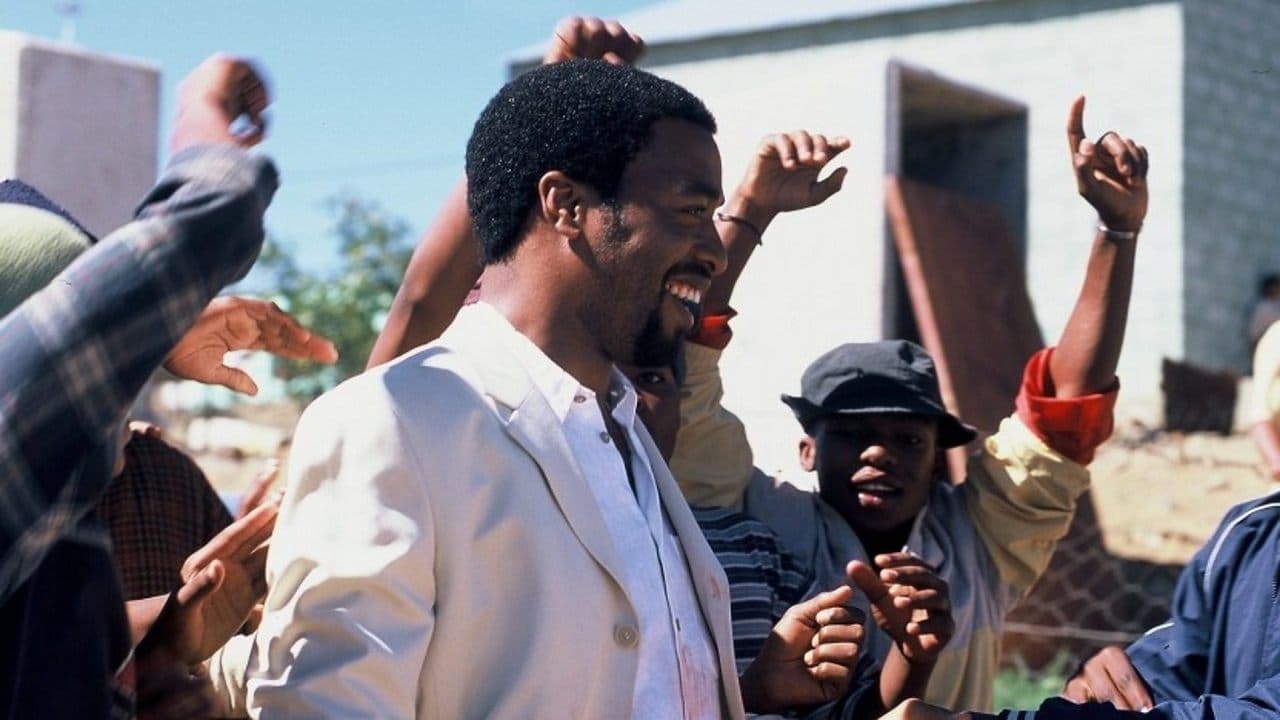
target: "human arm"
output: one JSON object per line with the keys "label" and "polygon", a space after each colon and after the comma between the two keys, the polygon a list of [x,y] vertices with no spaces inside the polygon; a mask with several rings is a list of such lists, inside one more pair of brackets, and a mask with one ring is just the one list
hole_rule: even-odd
{"label": "human arm", "polygon": [[415,451],[382,394],[358,392],[374,381],[347,383],[314,402],[299,421],[288,466],[287,487],[268,562],[266,610],[257,629],[246,702],[254,717],[354,717],[413,718],[419,691],[419,676],[435,626],[434,522]]}
{"label": "human arm", "polygon": [[797,131],[768,135],[760,142],[741,182],[716,215],[718,230],[728,258],[725,270],[714,279],[703,300],[703,313],[707,316],[723,315],[729,311],[733,290],[754,250],[763,243],[763,234],[778,214],[820,205],[841,189],[848,168],[837,168],[821,181],[818,177],[833,159],[852,145],[849,138]]}
{"label": "human arm", "polygon": [[[1114,132],[1106,132],[1098,145],[1086,139],[1083,121],[1085,100],[1082,95],[1073,102],[1068,118],[1067,135],[1078,192],[1097,212],[1099,222],[1112,233],[1100,229],[1095,233],[1082,289],[1049,365],[1055,397],[1068,398],[1105,392],[1115,384],[1115,371],[1123,340],[1131,292],[1137,236],[1145,218],[1148,202],[1147,182],[1148,154],[1144,147]],[[1132,233],[1133,237],[1122,237],[1116,233]]]}
{"label": "human arm", "polygon": [[880,709],[892,708],[909,698],[922,698],[939,655],[954,633],[954,621],[951,614],[949,587],[928,564],[911,553],[901,552],[876,556],[875,562],[879,572],[863,561],[851,561],[846,571],[853,584],[868,597],[873,620],[895,642],[880,673]]}
{"label": "human arm", "polygon": [[[1098,230],[1092,244],[1083,286],[1057,347],[1042,350],[1028,360],[1016,405],[1017,415],[1002,422],[997,433],[984,441],[984,451],[971,460],[966,482],[961,489],[974,525],[1003,579],[1017,593],[1029,588],[1046,568],[1057,540],[1065,534],[1080,494],[1086,491],[1090,480],[1085,468],[1097,446],[1111,434],[1117,385],[1115,370],[1126,324],[1137,237],[1119,237]],[[1077,98],[1069,112],[1067,133],[1078,193],[1098,212],[1099,221],[1112,231],[1136,233],[1146,215],[1146,149],[1109,132],[1098,145],[1085,139],[1083,126],[1084,98]]]}
{"label": "human arm", "polygon": [[847,171],[842,166],[820,181],[817,176],[851,143],[848,139],[800,131],[767,136],[760,142],[738,187],[717,215],[740,220],[717,219],[717,228],[729,259],[725,271],[714,279],[703,300],[703,319],[686,346],[687,375],[682,389],[680,432],[670,466],[686,498],[693,504],[740,508],[745,488],[753,473],[753,457],[741,420],[722,406],[723,388],[718,361],[731,336],[728,325],[732,292],[750,257],[763,239],[755,231],[765,232],[777,214],[817,206],[839,191]]}
{"label": "human arm", "polygon": [[[97,502],[115,454],[122,416],[144,382],[221,287],[245,274],[263,241],[262,218],[278,180],[273,165],[223,141],[231,116],[208,109],[180,117],[175,129],[177,154],[142,203],[136,220],[111,234],[78,258],[59,277],[0,321],[0,434],[11,441],[0,448],[0,502],[13,510],[0,523],[0,600],[6,597],[33,571],[53,543]],[[207,98],[239,93],[235,83],[253,82],[238,62],[222,58],[208,61],[193,73],[208,84],[180,102],[213,102]]]}
{"label": "human arm", "polygon": [[[465,177],[459,180],[442,206],[434,222],[423,235],[409,262],[404,279],[390,307],[386,321],[372,350],[367,365],[371,367],[387,362],[415,347],[434,340],[449,326],[482,273],[479,244],[474,237],[467,205],[467,186]],[[616,22],[592,18],[570,17],[560,21],[553,34],[542,64],[550,64],[573,58],[600,58],[619,64],[632,64],[644,50],[643,42]]]}

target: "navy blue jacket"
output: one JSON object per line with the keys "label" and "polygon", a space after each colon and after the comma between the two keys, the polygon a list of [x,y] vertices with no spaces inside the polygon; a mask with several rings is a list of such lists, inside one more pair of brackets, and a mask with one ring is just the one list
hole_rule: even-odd
{"label": "navy blue jacket", "polygon": [[1112,718],[1144,718],[1151,720],[1256,720],[1280,718],[1280,523],[1280,492],[1232,508],[1207,544],[1198,551],[1179,579],[1173,598],[1171,622],[1154,628],[1125,651],[1147,684],[1156,705],[1149,713],[1121,712],[1109,704],[1074,705],[1055,698],[1034,712],[1007,711],[1001,715],[1012,720],[1102,720]]}

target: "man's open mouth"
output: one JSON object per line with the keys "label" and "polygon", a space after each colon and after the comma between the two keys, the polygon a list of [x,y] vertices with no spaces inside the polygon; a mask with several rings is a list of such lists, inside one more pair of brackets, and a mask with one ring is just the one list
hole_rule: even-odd
{"label": "man's open mouth", "polygon": [[879,479],[859,481],[855,479],[852,483],[854,490],[857,494],[859,504],[867,508],[879,507],[885,503],[894,500],[904,492],[897,484],[884,481]]}
{"label": "man's open mouth", "polygon": [[703,290],[689,283],[677,280],[669,280],[666,284],[666,292],[678,302],[689,315],[690,328],[700,319],[702,310]]}

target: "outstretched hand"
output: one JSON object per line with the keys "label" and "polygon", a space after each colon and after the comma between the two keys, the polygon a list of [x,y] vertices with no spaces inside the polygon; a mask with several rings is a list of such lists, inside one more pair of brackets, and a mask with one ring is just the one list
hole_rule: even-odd
{"label": "outstretched hand", "polygon": [[852,582],[868,597],[873,618],[879,627],[894,640],[902,654],[910,662],[917,665],[934,663],[954,632],[948,586],[927,563],[913,554],[902,552],[880,555],[875,558],[879,573],[863,561],[851,561],[845,570]]}
{"label": "outstretched hand", "polygon": [[270,502],[261,505],[244,517],[234,522],[188,558],[181,569],[184,585],[172,594],[137,650],[140,658],[150,655],[170,658],[188,665],[194,665],[207,659],[242,627],[266,591],[265,568],[268,541],[273,531],[279,506]]}
{"label": "outstretched hand", "polygon": [[1100,221],[1110,229],[1120,231],[1137,231],[1141,227],[1147,211],[1148,201],[1147,174],[1149,165],[1147,148],[1113,131],[1107,131],[1095,142],[1087,139],[1083,122],[1085,98],[1080,95],[1071,104],[1067,126],[1067,137],[1079,194],[1097,210]]}
{"label": "outstretched hand", "polygon": [[853,596],[852,588],[843,586],[791,607],[774,627],[757,657],[742,675],[741,681],[744,703],[749,711],[755,713],[778,712],[836,700],[849,688],[858,659],[864,632],[862,612],[846,606]]}
{"label": "outstretched hand", "polygon": [[807,208],[820,204],[840,190],[848,169],[840,166],[822,181],[817,177],[833,159],[851,146],[851,141],[843,136],[830,137],[801,130],[770,135],[762,140],[736,193],[737,198],[748,203],[755,212],[771,215]]}
{"label": "outstretched hand", "polygon": [[543,64],[550,64],[576,58],[602,59],[611,63],[621,65],[634,63],[644,51],[644,44],[641,38],[627,30],[615,20],[603,20],[593,17],[568,17],[560,21],[554,31],[547,51],[543,59]]}
{"label": "outstretched hand", "polygon": [[272,302],[240,297],[218,297],[209,304],[193,326],[171,351],[164,364],[165,369],[180,377],[205,383],[222,385],[240,393],[256,395],[258,387],[248,374],[224,364],[224,354],[237,350],[263,350],[282,357],[298,360],[309,360],[329,364],[337,361],[338,353],[332,342],[309,331]]}

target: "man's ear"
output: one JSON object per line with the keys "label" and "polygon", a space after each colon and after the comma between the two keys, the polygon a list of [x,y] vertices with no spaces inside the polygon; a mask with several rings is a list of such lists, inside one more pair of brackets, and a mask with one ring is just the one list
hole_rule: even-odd
{"label": "man's ear", "polygon": [[586,188],[560,170],[552,170],[544,174],[539,180],[537,188],[539,201],[539,213],[542,220],[553,227],[557,233],[567,238],[576,238],[582,234],[582,225],[585,220],[585,205],[588,200]]}
{"label": "man's ear", "polygon": [[816,455],[817,451],[815,439],[808,435],[803,435],[799,442],[799,462],[803,471],[808,472],[813,472],[816,468]]}

